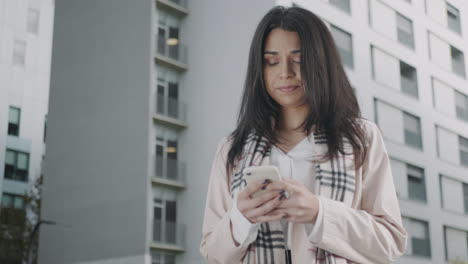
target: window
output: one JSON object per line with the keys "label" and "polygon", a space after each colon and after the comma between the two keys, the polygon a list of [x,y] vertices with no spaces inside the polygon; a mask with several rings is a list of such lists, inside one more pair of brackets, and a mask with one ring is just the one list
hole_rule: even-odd
{"label": "window", "polygon": [[26,43],[25,41],[15,40],[13,48],[13,64],[16,65],[23,66],[25,63]]}
{"label": "window", "polygon": [[460,15],[459,10],[453,6],[448,3],[447,4],[447,19],[448,27],[453,31],[459,34],[461,34],[461,30]]}
{"label": "window", "polygon": [[465,213],[467,213],[468,215],[468,185],[467,183],[463,183],[464,205],[464,209]]}
{"label": "window", "polygon": [[160,24],[158,28],[158,53],[176,60],[181,60],[180,54],[179,31],[178,27],[171,26],[167,26],[162,24]]}
{"label": "window", "polygon": [[416,69],[413,67],[401,61],[400,62],[400,80],[401,88],[402,92],[413,97],[418,98],[418,93],[417,76]]}
{"label": "window", "polygon": [[153,220],[154,218],[153,237],[153,241],[160,242],[170,244],[179,244],[182,242],[180,238],[181,232],[182,232],[181,228],[177,223],[177,205],[176,198],[177,194],[172,190],[162,189],[161,187],[156,190],[158,197],[154,197]]}
{"label": "window", "polygon": [[422,141],[421,130],[420,119],[417,117],[408,113],[404,112],[403,114],[404,126],[404,134],[405,144],[409,146],[415,147],[419,149],[422,149]]}
{"label": "window", "polygon": [[397,19],[397,33],[398,41],[404,45],[410,48],[414,49],[414,42],[413,25],[411,20],[405,17],[398,13],[396,13]]}
{"label": "window", "polygon": [[457,91],[455,91],[455,96],[456,114],[459,119],[464,119],[462,120],[468,121],[468,96],[461,93]]}
{"label": "window", "polygon": [[462,77],[465,77],[465,69],[464,56],[463,52],[452,46],[451,47],[451,53],[452,67],[452,71],[456,74]]}
{"label": "window", "polygon": [[9,149],[7,149],[6,153],[4,173],[4,177],[7,179],[22,181],[26,182],[28,179],[29,156],[29,154]]}
{"label": "window", "polygon": [[349,14],[351,14],[350,0],[330,0],[330,3],[333,5],[346,12]]}
{"label": "window", "polygon": [[31,8],[28,9],[27,22],[27,29],[29,33],[34,33],[34,34],[38,33],[39,25],[39,11]]}
{"label": "window", "polygon": [[173,264],[177,263],[175,261],[176,257],[174,253],[158,250],[157,251],[153,251],[151,255],[152,255],[152,264]]}
{"label": "window", "polygon": [[20,109],[15,107],[10,107],[9,112],[8,132],[8,135],[14,136],[18,136],[19,135],[20,115]]}
{"label": "window", "polygon": [[351,68],[355,67],[354,66],[353,55],[352,36],[348,32],[344,31],[339,28],[332,25],[331,26],[331,32],[338,49],[343,64]]}
{"label": "window", "polygon": [[459,136],[459,142],[460,160],[460,164],[466,166],[468,166],[468,139],[461,136]]}
{"label": "window", "polygon": [[2,194],[1,207],[2,208],[7,208],[24,209],[24,200],[23,196],[14,194],[6,193],[5,192]]}
{"label": "window", "polygon": [[444,226],[445,253],[446,260],[450,263],[458,263],[462,264],[467,262],[464,261],[468,260],[468,232],[464,230],[447,226]]}
{"label": "window", "polygon": [[179,86],[178,82],[180,77],[175,73],[172,72],[166,73],[167,72],[159,74],[157,81],[157,113],[163,115],[167,116],[171,118],[182,120],[186,116],[181,111],[183,106],[179,100]]}
{"label": "window", "polygon": [[425,221],[417,220],[405,217],[403,219],[403,223],[408,232],[409,237],[408,241],[407,252],[409,255],[427,257],[431,257],[430,242],[430,236],[428,228],[428,223]]}
{"label": "window", "polygon": [[406,164],[407,173],[408,181],[408,196],[410,200],[426,201],[426,191],[425,182],[424,169],[408,164]]}
{"label": "window", "polygon": [[164,138],[158,137],[156,142],[156,177],[166,178],[177,181],[181,175],[179,175],[179,165],[177,151],[178,153],[177,144],[177,140],[164,140]]}

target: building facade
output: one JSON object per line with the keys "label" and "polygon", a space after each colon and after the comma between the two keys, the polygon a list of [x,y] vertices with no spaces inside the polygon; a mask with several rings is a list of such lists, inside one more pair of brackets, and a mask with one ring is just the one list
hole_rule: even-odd
{"label": "building facade", "polygon": [[443,263],[468,259],[468,108],[465,52],[468,46],[467,2],[460,0],[360,0],[302,0],[262,1],[166,0],[146,1],[102,0],[97,2],[60,0],[56,4],[50,102],[48,118],[48,149],[45,166],[44,218],[55,221],[58,225],[42,227],[39,252],[42,263],[205,263],[198,252],[210,167],[218,141],[234,129],[246,70],[249,46],[256,26],[262,16],[275,5],[296,5],[313,11],[327,23],[334,37],[348,76],[356,92],[364,117],[377,123],[382,131],[390,158],[404,222],[409,232],[408,252],[398,263]]}
{"label": "building facade", "polygon": [[[54,2],[50,0],[29,1],[25,0],[16,1],[6,0],[0,0],[0,122],[0,162],[2,166],[0,173],[0,210],[16,211],[25,221],[25,202],[24,195],[30,188],[32,184],[41,174],[42,163],[45,152],[45,126],[48,107],[49,84],[52,41]],[[15,225],[6,217],[1,217],[1,225]],[[1,262],[7,259],[3,240],[2,251]]]}

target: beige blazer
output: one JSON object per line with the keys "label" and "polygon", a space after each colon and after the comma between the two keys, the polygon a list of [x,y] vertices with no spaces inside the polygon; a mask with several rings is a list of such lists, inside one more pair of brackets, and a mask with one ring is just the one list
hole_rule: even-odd
{"label": "beige blazer", "polygon": [[[340,202],[319,196],[324,216],[322,232],[318,243],[314,244],[309,241],[304,224],[292,224],[292,264],[312,263],[315,258],[316,247],[322,248],[338,256],[337,264],[356,263],[391,263],[403,254],[406,248],[407,238],[407,233],[402,224],[399,205],[394,186],[388,155],[379,128],[373,123],[369,121],[364,121],[370,143],[368,156],[363,166],[356,171],[355,193],[351,207]],[[225,137],[218,146],[212,166],[208,189],[200,249],[202,256],[210,263],[241,263],[247,249],[235,247],[230,225],[230,211],[233,204],[229,185],[232,172],[226,173],[225,166],[230,144]],[[283,263],[282,259],[276,263]]]}

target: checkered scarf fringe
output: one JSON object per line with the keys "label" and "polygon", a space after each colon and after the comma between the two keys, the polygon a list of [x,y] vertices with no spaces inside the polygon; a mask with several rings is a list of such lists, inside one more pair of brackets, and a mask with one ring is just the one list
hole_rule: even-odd
{"label": "checkered scarf fringe", "polygon": [[[338,201],[340,201],[350,206],[353,198],[355,182],[354,159],[350,155],[345,156],[340,154],[336,157],[322,162],[323,154],[326,154],[327,148],[325,133],[313,134],[314,143],[314,147],[318,150],[312,159],[315,161],[316,181],[314,193]],[[280,221],[261,223],[256,240],[250,245],[246,255],[242,263],[255,264],[272,264],[285,262],[285,239]],[[231,195],[233,197],[246,186],[246,182],[243,176],[243,169],[250,166],[268,165],[271,152],[271,145],[268,140],[254,134],[250,134],[247,139],[240,159],[234,170],[234,174],[231,181]],[[317,247],[315,259],[311,259],[308,263],[319,264],[335,264],[340,257]],[[345,147],[348,140],[345,140]]]}

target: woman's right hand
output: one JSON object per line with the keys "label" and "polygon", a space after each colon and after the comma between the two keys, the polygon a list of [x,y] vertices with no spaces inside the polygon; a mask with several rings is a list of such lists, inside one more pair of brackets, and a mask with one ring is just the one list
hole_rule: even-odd
{"label": "woman's right hand", "polygon": [[[280,181],[271,182],[268,180],[261,180],[249,185],[240,192],[237,197],[237,206],[242,215],[252,223],[257,223],[275,221],[279,220],[285,216],[285,213],[281,213],[265,216],[279,206],[285,198],[285,184]],[[253,198],[252,196],[255,192],[262,189],[267,191]],[[261,217],[261,221],[257,219]]]}

